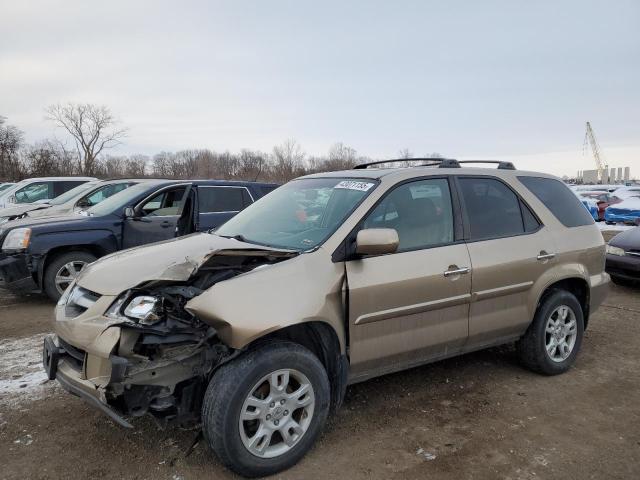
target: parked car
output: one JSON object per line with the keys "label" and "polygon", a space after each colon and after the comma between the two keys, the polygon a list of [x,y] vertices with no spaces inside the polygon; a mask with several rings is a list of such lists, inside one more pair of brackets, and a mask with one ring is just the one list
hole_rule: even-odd
{"label": "parked car", "polygon": [[272,184],[199,180],[191,181],[150,180],[142,182],[114,195],[85,211],[83,215],[17,219],[0,227],[0,287],[16,291],[43,291],[56,301],[65,289],[85,266],[100,257],[124,249],[218,227],[227,220],[257,199],[276,187]]}
{"label": "parked car", "polygon": [[620,222],[628,224],[640,225],[640,197],[627,197],[621,202],[609,207],[605,211],[605,219],[607,223],[611,224]]}
{"label": "parked car", "polygon": [[22,204],[0,210],[0,225],[9,221],[26,217],[37,218],[47,216],[64,215],[85,210],[96,205],[105,199],[141,181],[139,180],[120,179],[103,181],[96,180],[84,183],[51,200],[36,203]]}
{"label": "parked car", "polygon": [[640,226],[621,233],[612,238],[606,248],[606,271],[610,274],[611,278],[616,284],[625,285],[631,285],[640,283]]}
{"label": "parked car", "polygon": [[615,190],[615,195],[622,199],[625,199],[631,197],[640,197],[640,185],[632,185],[630,186],[622,186]]}
{"label": "parked car", "polygon": [[15,183],[7,182],[5,183],[0,183],[0,195],[2,195],[2,192],[5,191],[12,186],[16,184]]}
{"label": "parked car", "polygon": [[34,178],[23,180],[15,184],[3,191],[0,195],[0,209],[23,203],[33,203],[52,199],[62,194],[83,183],[97,179],[91,177],[46,177],[42,178]]}
{"label": "parked car", "polygon": [[548,375],[563,373],[575,362],[590,317],[608,293],[609,277],[604,271],[605,247],[601,233],[573,193],[557,177],[515,170],[511,164],[501,163],[498,169],[469,168],[454,160],[444,160],[411,168],[377,168],[371,163],[352,170],[311,175],[294,180],[248,207],[215,231],[119,252],[92,263],[75,280],[56,306],[55,335],[45,338],[43,358],[47,375],[123,426],[131,427],[126,417],[151,414],[165,422],[201,424],[205,440],[226,466],[245,476],[264,476],[292,466],[309,450],[319,436],[331,407],[339,407],[348,384],[467,352],[515,341],[520,360],[530,369]]}
{"label": "parked car", "polygon": [[573,191],[573,192],[583,205],[590,215],[595,221],[599,221],[599,208],[597,202],[593,199],[582,195],[581,192]]}
{"label": "parked car", "polygon": [[600,220],[600,221],[605,219],[605,212],[606,208],[610,206],[621,202],[623,200],[612,193],[599,191],[580,191],[580,196],[592,199],[596,204],[598,211],[598,216],[596,220]]}
{"label": "parked car", "polygon": [[583,184],[581,185],[575,185],[571,186],[571,189],[578,192],[589,191],[613,192],[621,186],[614,184],[613,185],[601,184]]}

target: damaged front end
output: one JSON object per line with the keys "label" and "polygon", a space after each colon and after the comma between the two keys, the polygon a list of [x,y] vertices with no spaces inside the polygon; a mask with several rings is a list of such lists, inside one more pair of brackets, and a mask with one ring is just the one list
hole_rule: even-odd
{"label": "damaged front end", "polygon": [[122,417],[149,414],[164,424],[170,421],[187,426],[199,422],[201,402],[208,383],[215,369],[238,354],[239,350],[226,346],[211,323],[206,323],[185,308],[187,303],[218,283],[295,256],[296,252],[230,248],[210,252],[198,261],[188,260],[183,265],[171,261],[165,270],[172,273],[148,278],[117,295],[95,293],[86,286],[96,284],[95,276],[81,278],[69,288],[56,307],[56,335],[45,339],[44,363],[50,378],[57,378],[62,386],[102,410],[123,426],[131,426]]}

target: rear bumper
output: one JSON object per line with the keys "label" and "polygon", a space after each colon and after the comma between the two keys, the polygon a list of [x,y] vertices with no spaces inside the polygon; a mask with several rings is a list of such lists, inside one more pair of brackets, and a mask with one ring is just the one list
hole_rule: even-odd
{"label": "rear bumper", "polygon": [[640,280],[640,256],[636,256],[628,255],[622,256],[607,254],[606,257],[606,272],[613,276],[633,280]]}
{"label": "rear bumper", "polygon": [[604,272],[602,273],[591,277],[590,282],[590,292],[589,313],[594,313],[604,301],[609,293],[611,280],[608,274]]}
{"label": "rear bumper", "polygon": [[16,254],[0,254],[0,287],[12,291],[20,293],[34,291],[39,291],[39,286],[34,280],[29,265],[29,256],[23,252]]}

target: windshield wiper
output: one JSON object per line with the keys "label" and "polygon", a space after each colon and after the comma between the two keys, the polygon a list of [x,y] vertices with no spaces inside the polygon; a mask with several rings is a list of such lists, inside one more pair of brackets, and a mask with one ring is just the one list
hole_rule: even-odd
{"label": "windshield wiper", "polygon": [[238,235],[217,235],[223,238],[234,239],[243,242],[247,243],[251,243],[242,235],[240,234],[236,234]]}

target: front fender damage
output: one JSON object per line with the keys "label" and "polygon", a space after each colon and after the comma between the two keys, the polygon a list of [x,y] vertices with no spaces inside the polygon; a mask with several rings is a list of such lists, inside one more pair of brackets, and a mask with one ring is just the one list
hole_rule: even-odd
{"label": "front fender damage", "polygon": [[[105,404],[123,416],[138,416],[149,413],[164,423],[174,420],[183,425],[198,422],[202,397],[209,380],[215,369],[238,354],[240,350],[230,346],[219,333],[217,327],[186,308],[188,302],[198,297],[215,285],[234,278],[249,276],[296,256],[297,252],[271,250],[259,248],[237,248],[212,252],[196,262],[190,257],[181,262],[171,261],[162,272],[156,269],[152,279],[145,276],[144,280],[118,296],[102,317],[102,331],[98,334],[95,323],[88,321],[93,327],[93,341],[81,342],[87,352],[82,369],[82,379],[92,381]],[[142,295],[159,299],[152,321],[142,322],[126,316],[124,309],[133,298]],[[61,328],[58,333],[63,338],[72,339],[71,332]],[[88,288],[90,276],[78,281],[80,288]],[[75,319],[63,322],[71,329],[79,324]],[[58,309],[69,309],[74,307],[65,306]],[[101,298],[116,298],[106,295]]]}

